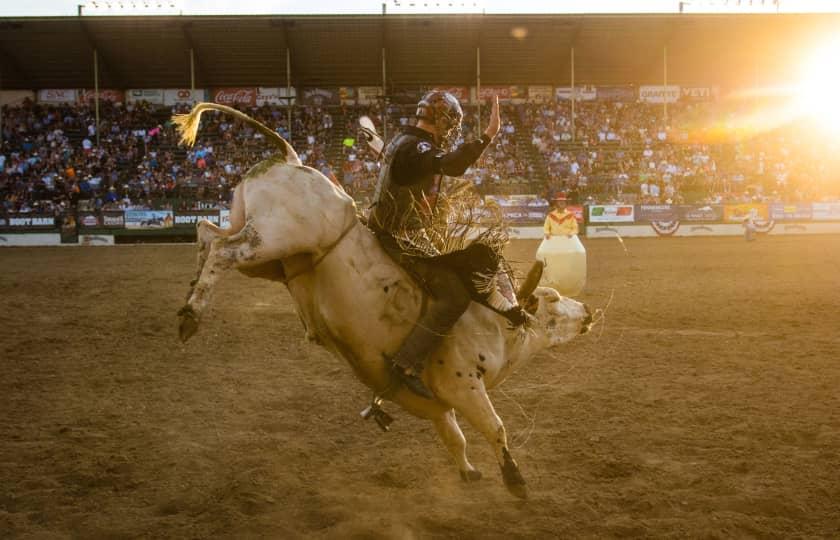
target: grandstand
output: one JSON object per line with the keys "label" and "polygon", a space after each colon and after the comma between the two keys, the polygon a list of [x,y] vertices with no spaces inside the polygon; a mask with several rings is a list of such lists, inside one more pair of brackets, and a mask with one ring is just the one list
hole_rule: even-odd
{"label": "grandstand", "polygon": [[498,139],[468,176],[485,196],[529,195],[544,199],[565,191],[586,202],[669,204],[739,202],[792,202],[838,196],[831,181],[840,170],[831,138],[816,139],[803,123],[777,125],[761,133],[725,128],[759,105],[757,101],[723,99],[737,89],[767,87],[789,79],[808,50],[829,37],[840,21],[837,15],[592,15],[554,16],[464,15],[6,18],[0,21],[0,84],[4,104],[0,191],[7,214],[140,209],[225,209],[243,172],[267,151],[250,132],[219,117],[207,117],[196,150],[179,147],[169,117],[197,100],[216,100],[240,107],[289,138],[307,163],[333,178],[365,205],[379,171],[376,159],[357,139],[356,122],[361,113],[372,116],[387,135],[412,120],[413,106],[425,89],[446,87],[461,99],[467,113],[465,137],[473,135],[485,97],[501,95],[505,125]]}

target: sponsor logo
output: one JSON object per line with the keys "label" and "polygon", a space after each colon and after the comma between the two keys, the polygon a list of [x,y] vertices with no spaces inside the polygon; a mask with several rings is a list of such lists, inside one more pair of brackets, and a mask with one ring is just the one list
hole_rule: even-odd
{"label": "sponsor logo", "polygon": [[771,220],[763,221],[755,220],[754,223],[756,232],[763,233],[769,233],[773,229],[775,225],[775,221]]}
{"label": "sponsor logo", "polygon": [[217,103],[226,105],[243,104],[255,104],[256,100],[256,88],[232,88],[230,89],[223,89],[217,90],[214,97],[214,101]]}
{"label": "sponsor logo", "polygon": [[712,232],[714,231],[711,227],[703,225],[698,225],[700,226],[692,226],[690,230],[692,232]]}
{"label": "sponsor logo", "polygon": [[109,245],[113,243],[112,237],[108,237],[96,235],[82,235],[79,239],[79,245],[91,245],[98,244]]}
{"label": "sponsor logo", "polygon": [[88,214],[83,216],[81,220],[81,225],[88,227],[96,227],[99,223],[97,217],[93,215]]}
{"label": "sponsor logo", "polygon": [[193,225],[203,220],[207,220],[218,225],[220,221],[219,215],[205,215],[183,214],[179,214],[175,216],[174,221],[175,225]]}
{"label": "sponsor logo", "polygon": [[797,224],[787,224],[783,227],[785,231],[807,231],[807,227],[805,225]]}
{"label": "sponsor logo", "polygon": [[53,226],[56,220],[52,217],[17,217],[9,219],[9,225],[13,227],[49,226]]}
{"label": "sponsor logo", "polygon": [[115,226],[122,227],[124,224],[124,215],[107,215],[107,214],[103,216],[103,224],[107,226]]}

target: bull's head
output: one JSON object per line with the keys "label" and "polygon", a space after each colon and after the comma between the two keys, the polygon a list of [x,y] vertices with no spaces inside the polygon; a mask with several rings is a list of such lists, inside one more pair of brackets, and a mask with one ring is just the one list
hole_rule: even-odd
{"label": "bull's head", "polygon": [[568,342],[577,336],[588,332],[592,325],[592,316],[587,306],[570,298],[561,296],[556,290],[546,287],[537,287],[533,294],[537,302],[537,307],[533,314],[544,331],[548,346],[553,346]]}

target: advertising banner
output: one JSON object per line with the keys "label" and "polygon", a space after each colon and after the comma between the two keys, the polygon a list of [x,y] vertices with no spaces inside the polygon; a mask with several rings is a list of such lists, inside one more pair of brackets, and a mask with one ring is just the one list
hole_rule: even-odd
{"label": "advertising banner", "polygon": [[257,103],[257,87],[228,87],[226,88],[216,88],[211,90],[211,101],[220,104],[231,106],[239,105],[246,106],[255,106]]}
{"label": "advertising banner", "polygon": [[689,222],[719,222],[723,220],[723,206],[719,205],[708,205],[702,206],[686,205],[682,205],[678,207],[679,220]]}
{"label": "advertising banner", "polygon": [[285,106],[290,100],[293,106],[294,105],[296,93],[296,89],[292,86],[291,91],[291,100],[287,99],[289,96],[288,88],[284,87],[257,87],[256,102],[256,106],[269,105],[278,105]]}
{"label": "advertising banner", "polygon": [[770,205],[770,219],[775,220],[787,221],[796,220],[812,220],[812,205],[808,203],[795,203],[791,204],[779,203],[774,203]]}
{"label": "advertising banner", "polygon": [[125,228],[130,229],[152,229],[171,228],[173,225],[173,214],[172,210],[127,210],[125,213]]}
{"label": "advertising banner", "polygon": [[493,201],[501,208],[504,218],[512,224],[537,223],[542,223],[546,215],[550,210],[548,201],[535,195],[527,194],[529,195],[510,195],[506,196],[496,195],[489,195],[485,196],[485,202]]}
{"label": "advertising banner", "polygon": [[681,87],[681,99],[689,101],[708,101],[712,100],[714,96],[713,89],[710,87]]}
{"label": "advertising banner", "polygon": [[220,218],[218,210],[198,210],[194,211],[180,211],[175,214],[174,219],[174,227],[185,227],[194,228],[197,223],[205,219],[216,225],[220,225]]}
{"label": "advertising banner", "polygon": [[206,100],[206,91],[203,89],[197,89],[193,90],[189,89],[164,89],[163,94],[163,104],[169,106],[180,104],[189,104],[189,105]]}
{"label": "advertising banner", "polygon": [[63,103],[74,104],[78,101],[78,91],[75,89],[44,89],[38,91],[37,100],[40,103],[48,103],[59,104]]}
{"label": "advertising banner", "polygon": [[638,205],[635,210],[636,217],[636,221],[658,222],[673,221],[678,219],[678,212],[676,208],[670,205]]}
{"label": "advertising banner", "polygon": [[[115,103],[123,103],[125,100],[125,92],[121,90],[109,89],[99,89],[99,100]],[[78,91],[78,103],[85,105],[96,99],[96,91],[93,89],[83,89]]]}
{"label": "advertising banner", "polygon": [[220,220],[219,218],[219,226],[224,229],[230,227],[230,210],[226,209],[223,209],[219,211]]}
{"label": "advertising banner", "polygon": [[301,91],[301,100],[306,105],[318,106],[335,105],[340,105],[340,98],[338,88],[306,88]]}
{"label": "advertising banner", "polygon": [[341,104],[352,105],[356,104],[357,100],[356,90],[355,87],[342,86],[338,88],[339,99]]}
{"label": "advertising banner", "polygon": [[812,203],[812,219],[820,221],[840,221],[840,202],[835,202],[831,203]]}
{"label": "advertising banner", "polygon": [[527,88],[523,86],[482,86],[478,94],[478,98],[483,102],[493,98],[493,96],[499,96],[499,101],[505,101],[516,102],[525,101],[528,97]]}
{"label": "advertising banner", "polygon": [[133,103],[145,101],[151,104],[155,104],[162,105],[164,102],[164,89],[130,89],[126,91],[126,103]]}
{"label": "advertising banner", "polygon": [[[586,101],[595,100],[597,97],[597,89],[593,86],[574,86],[574,93],[576,101]],[[572,87],[555,87],[555,95],[557,100],[572,100]]]}
{"label": "advertising banner", "polygon": [[633,102],[636,98],[636,90],[631,86],[610,86],[606,87],[596,87],[596,95],[598,100],[603,100],[625,102]]}
{"label": "advertising banner", "polygon": [[383,94],[382,87],[376,86],[361,86],[357,88],[357,102],[361,105],[367,105],[376,103]]}
{"label": "advertising banner", "polygon": [[399,87],[391,89],[389,101],[396,104],[412,104],[416,105],[425,93],[424,89],[420,87]]}
{"label": "advertising banner", "polygon": [[99,227],[101,223],[99,217],[95,213],[91,212],[78,212],[76,222],[80,227],[91,228]]}
{"label": "advertising banner", "polygon": [[123,228],[125,225],[125,216],[123,211],[107,211],[103,213],[101,221],[103,226],[107,228]]}
{"label": "advertising banner", "polygon": [[589,207],[589,223],[605,223],[628,222],[634,222],[634,205],[594,205]]}
{"label": "advertising banner", "polygon": [[5,216],[6,222],[6,227],[12,228],[29,229],[52,229],[56,228],[55,224],[56,218],[52,215],[25,213],[10,213]]}
{"label": "advertising banner", "polygon": [[449,93],[456,97],[462,105],[468,103],[470,100],[470,88],[466,86],[447,86],[439,85],[434,87],[434,89]]}
{"label": "advertising banner", "polygon": [[25,100],[35,101],[35,94],[33,91],[25,90],[0,90],[0,106],[21,106]]}
{"label": "advertising banner", "polygon": [[528,97],[528,101],[538,103],[546,103],[551,101],[554,96],[553,87],[546,85],[532,85],[527,87]]}
{"label": "advertising banner", "polygon": [[652,103],[673,103],[678,101],[680,97],[680,87],[675,85],[661,86],[663,85],[654,85],[650,86],[639,86],[639,100],[643,102]]}
{"label": "advertising banner", "polygon": [[750,203],[748,204],[724,205],[724,221],[731,222],[741,222],[747,217],[752,214],[755,219],[764,220],[769,220],[769,210],[768,205],[764,204]]}

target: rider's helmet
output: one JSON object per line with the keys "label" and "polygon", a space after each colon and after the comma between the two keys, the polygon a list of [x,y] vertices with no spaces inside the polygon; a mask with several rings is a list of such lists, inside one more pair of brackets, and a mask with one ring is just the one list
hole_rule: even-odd
{"label": "rider's helmet", "polygon": [[417,119],[422,119],[434,125],[439,145],[444,148],[449,146],[459,137],[463,115],[463,111],[457,99],[452,94],[442,91],[434,90],[425,94],[418,104],[416,114]]}

